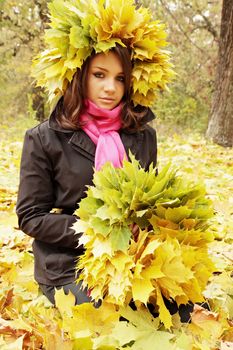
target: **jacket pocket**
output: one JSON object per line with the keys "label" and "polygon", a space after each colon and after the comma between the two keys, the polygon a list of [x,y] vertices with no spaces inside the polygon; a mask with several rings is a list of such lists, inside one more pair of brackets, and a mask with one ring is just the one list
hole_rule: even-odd
{"label": "jacket pocket", "polygon": [[74,280],[76,276],[75,275],[77,256],[80,253],[76,250],[67,248],[59,248],[49,244],[39,241],[34,240],[33,245],[33,249],[35,260],[35,279],[42,283],[49,284],[50,280],[54,285],[58,285],[62,281],[69,280]]}
{"label": "jacket pocket", "polygon": [[47,255],[45,261],[45,267],[46,271],[50,277],[51,280],[54,275],[55,279],[59,278],[63,278],[66,276],[74,275],[75,273],[76,259],[76,255],[75,255],[69,251],[67,252],[61,252],[58,250]]}

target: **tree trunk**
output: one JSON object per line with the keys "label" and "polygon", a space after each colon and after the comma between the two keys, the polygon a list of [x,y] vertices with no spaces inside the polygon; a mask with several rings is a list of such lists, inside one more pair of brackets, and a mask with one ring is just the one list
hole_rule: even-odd
{"label": "tree trunk", "polygon": [[216,143],[226,147],[233,147],[233,0],[223,0],[221,25],[219,49],[219,61],[216,74],[215,87],[209,121],[206,136],[211,139]]}

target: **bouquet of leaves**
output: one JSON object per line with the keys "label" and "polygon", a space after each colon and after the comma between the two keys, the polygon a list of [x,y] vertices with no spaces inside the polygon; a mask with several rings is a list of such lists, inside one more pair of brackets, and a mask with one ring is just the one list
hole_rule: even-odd
{"label": "bouquet of leaves", "polygon": [[[77,268],[82,271],[78,279],[83,281],[83,286],[89,289],[91,296],[94,300],[103,299],[108,302],[118,305],[125,305],[133,301],[138,308],[150,305],[154,306],[166,328],[170,328],[172,324],[172,318],[164,302],[164,298],[175,302],[179,305],[191,302],[203,302],[203,293],[209,278],[214,270],[214,266],[208,254],[208,243],[213,240],[213,234],[208,230],[209,226],[208,220],[213,216],[212,202],[207,198],[205,188],[200,184],[195,184],[178,175],[176,170],[169,164],[158,174],[156,169],[151,166],[148,171],[144,170],[136,159],[131,155],[131,161],[124,161],[122,168],[114,168],[110,163],[106,163],[100,171],[94,173],[93,185],[88,188],[86,197],[82,200],[76,213],[80,218],[74,226],[77,233],[84,232],[79,243],[85,247],[85,252],[78,261]],[[136,223],[139,230],[131,230]]]}

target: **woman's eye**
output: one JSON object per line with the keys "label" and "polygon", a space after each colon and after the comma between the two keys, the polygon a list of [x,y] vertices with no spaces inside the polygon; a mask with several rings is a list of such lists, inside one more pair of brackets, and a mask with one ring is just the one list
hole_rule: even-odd
{"label": "woman's eye", "polygon": [[119,76],[118,75],[117,80],[121,82],[125,82],[124,76]]}
{"label": "woman's eye", "polygon": [[96,72],[95,74],[94,72],[94,76],[97,78],[103,78],[104,76],[104,74],[100,72]]}

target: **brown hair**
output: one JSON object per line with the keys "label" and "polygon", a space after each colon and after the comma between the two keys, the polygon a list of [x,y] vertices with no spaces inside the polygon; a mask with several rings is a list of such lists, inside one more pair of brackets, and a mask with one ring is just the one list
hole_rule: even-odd
{"label": "brown hair", "polygon": [[[86,90],[86,84],[89,66],[91,60],[95,53],[94,51],[93,54],[87,58],[82,67],[83,68],[77,70],[72,80],[68,85],[63,97],[59,101],[56,106],[54,112],[53,112],[57,121],[60,126],[66,129],[78,130],[81,126],[79,121],[79,117],[83,111],[84,107],[84,102]],[[130,131],[134,131],[140,129],[142,124],[142,119],[147,112],[147,108],[141,108],[136,110],[131,101],[132,91],[131,80],[132,64],[130,56],[130,51],[125,47],[118,45],[110,50],[117,54],[123,66],[124,80],[124,84],[125,88],[124,95],[122,100],[123,104],[122,113],[122,128]]]}

